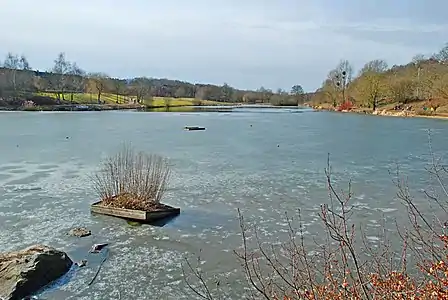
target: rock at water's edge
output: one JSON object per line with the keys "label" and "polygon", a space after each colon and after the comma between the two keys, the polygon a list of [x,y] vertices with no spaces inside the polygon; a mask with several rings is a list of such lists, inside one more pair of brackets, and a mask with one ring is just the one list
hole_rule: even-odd
{"label": "rock at water's edge", "polygon": [[66,273],[71,267],[73,263],[66,253],[44,245],[34,245],[22,250],[0,254],[0,299],[11,300],[19,300],[36,292],[43,287]]}

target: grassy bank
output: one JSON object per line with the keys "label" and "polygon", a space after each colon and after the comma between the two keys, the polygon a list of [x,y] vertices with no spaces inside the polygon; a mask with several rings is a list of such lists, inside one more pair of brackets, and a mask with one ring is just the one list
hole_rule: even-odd
{"label": "grassy bank", "polygon": [[17,107],[7,106],[0,106],[0,111],[31,111],[29,112],[38,111],[95,111],[118,110],[126,110],[145,109],[140,105],[133,105],[125,104],[119,105],[105,104],[97,105],[90,104],[82,107],[77,107],[77,105],[44,105],[26,106],[28,107],[21,106]]}
{"label": "grassy bank", "polygon": [[[206,100],[201,100],[193,98],[185,98],[163,97],[153,97],[142,100],[145,106],[152,107],[162,107],[171,106],[175,107],[184,106],[206,105],[210,106],[215,105],[231,105],[231,103],[220,102],[216,101]],[[71,94],[65,94],[64,97],[67,104],[72,102],[78,104],[96,104],[98,103],[96,94],[84,93],[75,93]],[[122,105],[126,105],[136,98],[123,95],[118,95],[107,93],[102,94],[100,99],[106,104],[114,105],[118,104]],[[57,95],[53,93],[39,93],[38,96],[44,96],[52,98],[57,100]]]}
{"label": "grassy bank", "polygon": [[64,94],[64,99],[59,101],[55,93],[45,92],[40,93],[24,93],[18,96],[14,101],[3,103],[0,102],[0,110],[5,111],[94,111],[113,110],[136,109],[144,110],[149,109],[152,111],[170,111],[174,108],[178,110],[192,111],[194,106],[226,106],[235,105],[235,103],[229,103],[207,100],[201,100],[193,98],[157,97],[147,98],[137,104],[135,97],[105,93],[101,95],[101,104],[98,104],[96,95],[88,93],[68,93]]}

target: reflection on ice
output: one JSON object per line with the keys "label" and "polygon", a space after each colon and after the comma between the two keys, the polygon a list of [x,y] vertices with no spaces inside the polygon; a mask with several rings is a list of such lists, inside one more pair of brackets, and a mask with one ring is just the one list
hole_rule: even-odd
{"label": "reflection on ice", "polygon": [[[92,258],[87,267],[71,272],[69,281],[62,281],[42,294],[44,299],[118,299],[118,294],[123,299],[192,299],[185,291],[180,269],[184,257],[194,257],[202,250],[201,256],[207,263],[201,266],[211,275],[221,274],[233,293],[233,299],[241,295],[243,278],[233,252],[242,244],[236,208],[240,209],[249,225],[256,224],[262,240],[277,243],[289,234],[286,214],[297,227],[300,207],[305,236],[311,239],[318,238],[321,229],[320,204],[327,201],[328,193],[323,172],[327,152],[331,151],[339,187],[345,189],[348,179],[353,179],[355,213],[352,222],[363,224],[367,239],[372,243],[378,243],[375,234],[384,217],[386,222],[400,221],[400,203],[395,200],[395,191],[388,173],[394,159],[404,156],[407,170],[422,167],[422,153],[427,149],[414,141],[425,138],[425,132],[409,131],[409,122],[402,128],[394,122],[394,135],[388,136],[387,119],[357,119],[357,115],[343,120],[329,114],[256,113],[245,111],[237,114],[221,115],[214,113],[183,114],[121,113],[63,114],[36,114],[20,115],[21,123],[15,127],[7,126],[16,122],[17,115],[7,114],[0,118],[0,128],[13,128],[0,134],[0,251],[7,251],[38,243],[47,244],[68,252],[75,262],[84,258],[93,243],[109,242],[110,256],[102,268],[93,288],[86,286],[96,271],[97,262]],[[131,141],[140,149],[166,155],[173,166],[173,179],[165,203],[182,208],[181,215],[163,226],[131,226],[121,219],[90,215],[89,205],[97,200],[88,177],[104,156],[117,150],[123,140]],[[84,226],[93,232],[91,236],[80,239],[69,236],[66,232],[75,227]],[[186,134],[181,129],[185,123],[197,123],[209,129],[197,135]],[[357,128],[359,123],[376,129],[367,137],[355,130],[347,135],[347,128]],[[59,141],[69,134],[71,139]]]}

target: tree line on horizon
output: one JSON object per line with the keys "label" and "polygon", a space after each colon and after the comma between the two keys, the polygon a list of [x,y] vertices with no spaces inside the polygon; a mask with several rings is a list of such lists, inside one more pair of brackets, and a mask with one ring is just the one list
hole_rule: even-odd
{"label": "tree line on horizon", "polygon": [[321,86],[312,96],[310,103],[314,105],[328,104],[330,106],[336,107],[348,101],[356,106],[374,110],[382,106],[393,103],[408,105],[417,102],[427,102],[436,109],[440,107],[440,112],[444,111],[448,112],[448,43],[437,52],[430,55],[417,54],[413,57],[411,62],[405,65],[394,65],[390,68],[384,59],[375,59],[366,63],[356,75],[353,66],[348,60],[341,60],[335,69],[329,71]]}
{"label": "tree line on horizon", "polygon": [[14,102],[28,100],[36,100],[43,93],[54,98],[57,104],[73,102],[73,94],[87,93],[91,95],[92,101],[99,103],[103,102],[102,98],[103,94],[112,94],[116,96],[117,105],[125,99],[131,99],[138,103],[149,103],[153,97],[188,98],[199,100],[209,100],[221,102],[240,103],[269,103],[275,105],[299,105],[310,99],[310,95],[305,93],[300,85],[293,86],[290,92],[279,89],[275,91],[261,87],[256,90],[242,90],[234,88],[227,84],[219,85],[196,83],[192,83],[176,80],[139,77],[129,79],[113,78],[102,72],[88,73],[78,66],[77,62],[72,62],[67,59],[65,53],[61,52],[54,61],[53,67],[46,71],[33,70],[26,56],[10,53],[5,58],[3,63],[0,62],[0,100]]}

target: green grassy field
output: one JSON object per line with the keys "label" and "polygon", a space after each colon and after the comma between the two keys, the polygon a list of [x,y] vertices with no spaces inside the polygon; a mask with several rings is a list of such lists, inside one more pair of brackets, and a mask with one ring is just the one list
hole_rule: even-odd
{"label": "green grassy field", "polygon": [[[192,98],[184,98],[162,97],[153,97],[151,100],[147,99],[144,101],[145,105],[158,107],[167,105],[172,106],[191,106],[200,104],[201,105],[225,105],[229,103],[226,103],[208,100],[199,100]],[[97,104],[97,94],[81,93],[73,93],[73,102],[81,104]],[[101,100],[106,102],[106,104],[116,104],[117,99],[117,95],[108,93],[101,94]],[[128,104],[129,97],[121,95],[119,95],[118,100],[119,104]],[[52,93],[39,93],[40,96],[45,96],[50,97],[55,99],[57,98],[56,94]],[[66,101],[71,101],[71,94],[65,94],[64,96]]]}
{"label": "green grassy field", "polygon": [[191,106],[181,106],[177,107],[167,107],[149,108],[150,111],[155,112],[167,112],[165,111],[174,112],[194,112],[195,110],[195,108]]}
{"label": "green grassy field", "polygon": [[183,106],[204,105],[229,105],[230,103],[219,102],[215,101],[207,100],[200,100],[192,98],[183,98],[163,97],[153,97],[153,99],[145,102],[146,103],[150,105],[158,107],[159,106],[166,106],[167,104],[170,106]]}
{"label": "green grassy field", "polygon": [[[73,101],[77,103],[84,104],[98,103],[97,102],[97,95],[93,94],[85,93],[74,93],[73,96]],[[101,100],[106,102],[106,104],[115,104],[117,99],[117,96],[112,94],[104,94],[101,96]],[[40,93],[37,95],[50,97],[56,99],[58,99],[57,98],[56,94],[52,93]],[[120,103],[124,103],[126,101],[127,103],[127,101],[124,96],[120,95],[119,95],[118,99]],[[64,97],[66,101],[70,101],[71,99],[71,94],[66,93]]]}

